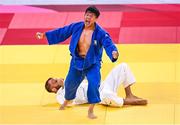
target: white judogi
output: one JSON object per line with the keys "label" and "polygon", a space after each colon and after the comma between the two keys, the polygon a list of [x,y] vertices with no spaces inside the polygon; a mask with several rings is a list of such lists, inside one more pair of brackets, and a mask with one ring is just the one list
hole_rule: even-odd
{"label": "white judogi", "polygon": [[[100,89],[99,87],[101,102],[99,103],[106,105],[114,106],[118,106],[118,107],[123,105],[124,101],[123,102],[123,98],[117,96],[117,91],[120,84],[123,84],[124,88],[125,88],[130,85],[134,83],[135,83],[135,78],[130,69],[126,63],[121,63],[112,69],[106,78],[101,84]],[[87,98],[87,91],[88,85],[87,80],[83,80],[83,81],[80,85],[77,90],[76,97],[73,101],[73,104],[81,104],[88,103]],[[59,104],[63,104],[64,100],[65,90],[61,88],[60,88],[57,93],[57,100]]]}

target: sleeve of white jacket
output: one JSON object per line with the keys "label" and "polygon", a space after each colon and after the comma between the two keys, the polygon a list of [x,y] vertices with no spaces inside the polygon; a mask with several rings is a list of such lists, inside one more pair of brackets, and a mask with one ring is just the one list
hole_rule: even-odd
{"label": "sleeve of white jacket", "polygon": [[64,96],[65,92],[64,89],[60,88],[57,93],[56,97],[57,101],[59,104],[63,104],[63,103],[65,100]]}

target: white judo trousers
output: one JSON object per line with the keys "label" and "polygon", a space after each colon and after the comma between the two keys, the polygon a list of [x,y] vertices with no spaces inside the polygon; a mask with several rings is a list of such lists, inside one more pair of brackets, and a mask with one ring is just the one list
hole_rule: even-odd
{"label": "white judo trousers", "polygon": [[134,76],[129,67],[126,63],[121,63],[112,69],[108,75],[105,80],[102,84],[101,90],[100,92],[101,100],[101,104],[103,104],[113,106],[122,106],[124,102],[123,99],[124,98],[118,97],[117,92],[120,85],[122,84],[124,88],[125,88],[132,84],[136,81]]}
{"label": "white judo trousers", "polygon": [[[100,91],[100,95],[101,101],[100,103],[105,105],[116,106],[118,107],[123,105],[124,102],[123,99],[124,98],[118,97],[117,92],[120,85],[122,84],[124,87],[125,88],[130,85],[134,83],[135,83],[135,78],[129,67],[126,63],[121,63],[113,68],[110,72],[106,78],[101,84],[99,91]],[[76,97],[73,101],[73,104],[81,104],[88,103],[87,98],[87,89],[88,85],[87,80],[84,80],[80,85],[77,90]],[[65,100],[64,98],[65,90],[61,88],[60,88],[57,93],[57,95],[56,97],[59,104],[63,104],[64,100]]]}

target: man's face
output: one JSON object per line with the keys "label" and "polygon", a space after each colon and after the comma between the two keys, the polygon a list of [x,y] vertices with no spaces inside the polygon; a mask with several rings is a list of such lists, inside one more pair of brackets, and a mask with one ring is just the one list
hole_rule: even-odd
{"label": "man's face", "polygon": [[87,27],[91,26],[96,22],[97,18],[95,14],[91,12],[86,12],[84,16],[85,27],[86,26]]}
{"label": "man's face", "polygon": [[60,78],[59,79],[55,78],[53,78],[48,81],[48,82],[50,86],[50,90],[55,93],[59,90],[58,89],[64,85],[64,81],[63,83],[64,79]]}

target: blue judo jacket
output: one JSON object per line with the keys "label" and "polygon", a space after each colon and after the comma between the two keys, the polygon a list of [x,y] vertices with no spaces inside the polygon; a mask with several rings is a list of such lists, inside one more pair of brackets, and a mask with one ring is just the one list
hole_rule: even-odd
{"label": "blue judo jacket", "polygon": [[67,26],[53,30],[46,32],[45,34],[47,38],[49,44],[56,44],[64,41],[70,37],[72,35],[69,48],[71,56],[72,56],[71,63],[72,66],[79,70],[83,70],[88,68],[94,64],[101,65],[102,56],[103,52],[103,46],[105,50],[107,55],[108,55],[112,62],[114,62],[118,59],[114,59],[112,55],[113,50],[114,51],[118,51],[116,47],[113,43],[108,33],[103,29],[96,23],[95,25],[95,29],[92,36],[92,39],[90,47],[88,51],[85,59],[79,56],[77,50],[77,45],[84,27],[84,22],[76,22],[78,23],[73,23]]}

